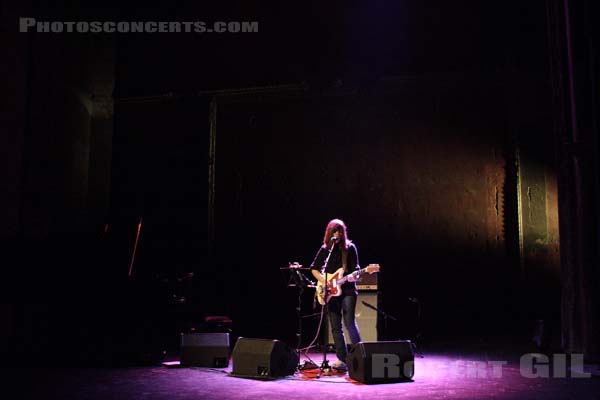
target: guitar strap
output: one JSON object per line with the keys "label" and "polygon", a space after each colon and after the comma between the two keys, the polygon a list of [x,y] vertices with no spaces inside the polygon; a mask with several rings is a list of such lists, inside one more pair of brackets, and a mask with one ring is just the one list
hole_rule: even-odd
{"label": "guitar strap", "polygon": [[342,265],[344,272],[348,272],[347,265],[347,257],[348,253],[347,248],[343,248],[342,251]]}

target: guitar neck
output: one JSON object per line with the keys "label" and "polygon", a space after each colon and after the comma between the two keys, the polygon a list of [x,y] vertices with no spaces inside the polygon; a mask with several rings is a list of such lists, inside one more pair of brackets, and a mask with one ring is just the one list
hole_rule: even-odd
{"label": "guitar neck", "polygon": [[356,276],[366,271],[368,269],[366,268],[362,268],[349,274],[338,280],[338,284],[343,284],[347,281],[349,276]]}

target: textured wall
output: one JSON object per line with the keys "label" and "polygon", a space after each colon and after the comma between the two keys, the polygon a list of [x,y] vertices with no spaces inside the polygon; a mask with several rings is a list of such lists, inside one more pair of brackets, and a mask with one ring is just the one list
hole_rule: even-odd
{"label": "textured wall", "polygon": [[[85,36],[8,35],[7,58],[17,60],[2,67],[14,96],[15,111],[1,112],[10,129],[2,139],[9,150],[5,163],[2,235],[45,238],[37,252],[26,241],[23,264],[44,273],[34,279],[44,295],[54,290],[44,278],[50,277],[64,289],[105,288],[90,276],[116,286],[129,266],[137,222],[145,218],[134,271],[154,277],[161,287],[148,286],[144,295],[156,298],[177,289],[172,277],[194,271],[199,283],[191,292],[202,313],[230,312],[239,331],[262,336],[291,336],[295,330],[295,298],[279,268],[294,260],[308,265],[319,245],[325,223],[336,216],[345,219],[358,246],[362,264],[381,263],[382,307],[402,318],[396,332],[408,333],[415,314],[407,298],[416,296],[422,303],[425,335],[434,336],[518,329],[508,322],[547,315],[555,310],[558,258],[557,199],[549,134],[548,84],[544,81],[546,41],[545,2],[491,9],[478,2],[467,10],[442,1],[428,4],[406,2],[386,9],[320,7],[294,15],[248,6],[248,13],[261,18],[261,34],[255,36],[125,35],[119,37],[119,58],[115,57],[113,41]],[[208,201],[209,96],[197,96],[197,91],[271,85],[279,82],[308,84],[305,91],[258,96],[217,96],[214,203]],[[140,98],[121,102],[116,114],[116,135],[113,147],[112,94],[117,64],[116,96],[171,93],[148,102]],[[108,244],[99,241],[110,201]],[[101,252],[78,244],[90,230],[94,235],[87,244],[102,244]],[[39,12],[50,18],[66,10],[40,6]],[[46,258],[60,262],[56,270],[45,267]],[[62,312],[40,307],[45,316]],[[213,259],[207,257],[210,246],[217,247]]]}
{"label": "textured wall", "polygon": [[[426,308],[425,321],[430,331],[459,332],[472,329],[474,319],[482,318],[482,325],[495,325],[494,319],[508,318],[514,310],[516,299],[509,293],[519,275],[518,265],[508,255],[504,231],[506,219],[516,219],[516,214],[507,216],[504,209],[506,153],[509,142],[503,93],[498,87],[435,85],[414,82],[408,87],[391,89],[391,84],[370,95],[351,93],[337,96],[271,100],[243,99],[232,102],[225,101],[219,106],[217,129],[216,225],[217,261],[232,275],[241,277],[229,289],[231,295],[244,300],[238,307],[254,307],[255,302],[274,305],[272,290],[281,292],[286,289],[267,278],[291,260],[308,265],[319,245],[326,222],[335,217],[345,219],[359,248],[362,264],[377,262],[382,265],[383,304],[391,311],[403,313],[408,297],[419,297]],[[241,251],[232,252],[228,237],[245,238],[234,246]],[[261,318],[270,319],[267,311]]]}

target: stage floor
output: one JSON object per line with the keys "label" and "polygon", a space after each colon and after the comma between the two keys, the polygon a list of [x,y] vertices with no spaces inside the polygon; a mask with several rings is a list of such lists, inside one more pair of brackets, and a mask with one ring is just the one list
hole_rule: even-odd
{"label": "stage floor", "polygon": [[[165,399],[173,400],[190,399],[283,399],[287,400],[328,399],[346,400],[351,399],[481,399],[485,398],[506,399],[600,399],[600,377],[594,376],[587,378],[530,378],[523,375],[518,358],[514,355],[502,357],[499,353],[437,352],[423,352],[422,357],[415,357],[415,375],[411,382],[375,384],[365,384],[352,380],[347,373],[327,373],[318,378],[319,369],[300,370],[293,375],[272,380],[258,380],[231,376],[231,360],[227,368],[217,369],[193,367],[170,368],[162,366],[115,368],[49,368],[5,369],[4,378],[10,378],[20,398],[55,399]],[[323,359],[323,353],[309,353],[310,359],[320,366]],[[597,372],[596,366],[584,366],[588,372]],[[335,354],[327,354],[330,363],[335,360]],[[302,363],[307,359],[303,354]]]}

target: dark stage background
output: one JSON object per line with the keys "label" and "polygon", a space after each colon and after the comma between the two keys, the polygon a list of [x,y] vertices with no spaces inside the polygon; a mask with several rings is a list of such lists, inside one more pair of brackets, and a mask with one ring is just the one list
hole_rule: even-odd
{"label": "dark stage background", "polygon": [[[593,93],[597,63],[591,22],[599,10],[589,1],[581,3],[536,0],[503,2],[501,7],[479,1],[377,2],[349,5],[267,5],[263,2],[238,2],[221,6],[180,5],[171,7],[47,6],[35,1],[2,6],[9,60],[3,66],[14,110],[3,112],[7,128],[5,166],[2,237],[8,262],[2,326],[3,350],[16,358],[23,355],[44,363],[60,355],[64,363],[152,362],[177,349],[179,332],[205,328],[205,316],[229,316],[234,336],[279,338],[295,346],[297,291],[288,285],[287,262],[311,263],[330,218],[343,218],[358,248],[361,265],[381,264],[379,307],[400,319],[379,332],[383,338],[417,339],[420,345],[451,342],[490,343],[501,340],[530,345],[539,320],[545,320],[544,348],[585,351],[590,357],[598,354],[595,342],[598,280],[597,255],[597,104]],[[41,20],[259,20],[258,34],[134,34],[98,35],[17,33],[18,17],[31,15]],[[303,323],[303,344],[308,344],[316,330],[314,317]],[[303,315],[313,313],[310,289],[301,298]],[[565,4],[572,6],[568,37]]]}

